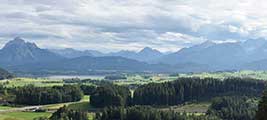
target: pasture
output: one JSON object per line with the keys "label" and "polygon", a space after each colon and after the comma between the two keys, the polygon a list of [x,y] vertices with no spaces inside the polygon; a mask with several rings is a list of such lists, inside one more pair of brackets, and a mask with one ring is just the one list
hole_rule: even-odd
{"label": "pasture", "polygon": [[[258,79],[267,80],[267,72],[263,71],[239,71],[237,72],[225,72],[203,73],[181,74],[175,74],[171,75],[165,74],[130,74],[132,75],[127,74],[127,79],[109,80],[111,82],[120,85],[142,85],[150,83],[158,83],[176,80],[177,78],[182,77],[197,77],[204,78],[209,77],[223,79],[223,78],[232,77],[253,78]],[[99,110],[91,106],[89,100],[91,96],[84,96],[82,100],[78,102],[74,102],[64,103],[45,105],[41,106],[41,108],[47,110],[47,112],[26,112],[22,111],[6,112],[1,112],[7,110],[14,109],[14,107],[6,106],[0,106],[0,116],[0,120],[32,120],[37,117],[49,117],[52,113],[54,111],[63,106],[67,106],[70,109],[77,110],[88,111],[88,116],[92,119],[95,114],[95,112]],[[48,78],[41,77],[39,78],[25,78],[17,78],[6,80],[0,81],[0,84],[6,87],[10,88],[24,86],[28,85],[32,85],[40,87],[57,86],[62,86],[65,84],[85,84],[90,85],[95,84],[96,81],[106,81],[104,77],[94,78],[90,78],[90,80],[85,83],[80,83],[80,81],[71,83],[65,83],[63,79],[58,77]],[[200,115],[204,114],[210,106],[210,101],[202,103],[193,103],[182,105],[176,106],[156,107],[157,109],[162,110],[173,110],[180,113],[186,112],[185,113]],[[130,91],[134,92],[134,88]]]}

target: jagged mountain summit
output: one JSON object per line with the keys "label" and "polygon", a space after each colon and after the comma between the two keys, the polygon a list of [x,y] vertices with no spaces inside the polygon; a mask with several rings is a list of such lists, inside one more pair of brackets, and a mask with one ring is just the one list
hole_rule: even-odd
{"label": "jagged mountain summit", "polygon": [[39,48],[35,43],[25,42],[26,41],[19,37],[14,38],[16,39],[9,41],[0,51],[0,55],[1,57],[0,61],[0,65],[7,66],[18,65],[31,63],[44,62],[54,61],[64,59],[64,58],[59,55],[53,53],[47,50]]}
{"label": "jagged mountain summit", "polygon": [[162,57],[157,60],[157,63],[162,63],[169,64],[173,65],[178,64],[192,63],[206,65],[216,70],[220,70],[233,69],[238,70],[244,64],[263,59],[267,59],[267,41],[264,39],[252,39],[242,42],[236,42],[216,43],[211,41],[207,41],[201,44],[193,46],[188,48],[184,48],[179,51]]}
{"label": "jagged mountain summit", "polygon": [[[164,54],[152,48],[146,47],[138,52],[130,51],[121,51],[113,53],[109,53],[105,54],[97,51],[85,50],[87,51],[79,51],[74,49],[52,50],[40,49],[35,43],[26,42],[21,38],[17,37],[6,44],[0,51],[0,65],[12,71],[15,70],[21,71],[25,70],[30,72],[39,70],[48,71],[63,71],[67,70],[72,71],[90,71],[99,70],[103,71],[107,70],[110,71],[115,70],[136,71],[140,72],[141,71],[182,72],[188,72],[219,71],[224,70],[259,69],[267,69],[264,67],[267,59],[267,41],[264,39],[253,39],[242,42],[233,42],[219,43],[211,41],[207,41],[201,44],[193,46],[188,48],[184,48],[174,53],[168,54]],[[134,66],[140,67],[138,69]]]}
{"label": "jagged mountain summit", "polygon": [[105,53],[107,54],[94,50],[86,50],[82,51],[73,49],[74,48],[58,49],[54,49],[48,50],[54,53],[58,54],[67,58],[74,58],[86,56],[96,57],[111,56],[116,56],[123,57],[136,60],[143,62],[149,62],[153,60],[161,57],[162,55],[163,57],[163,53],[155,49],[153,49],[149,47],[145,47],[145,48],[141,50],[138,52],[130,51],[126,50],[122,50],[117,52]]}
{"label": "jagged mountain summit", "polygon": [[109,53],[108,56],[119,56],[127,58],[136,60],[144,62],[148,62],[148,63],[153,60],[159,58],[163,56],[163,55],[164,54],[159,51],[155,49],[153,49],[149,47],[146,47],[144,48],[138,52],[131,51],[127,51],[123,50],[118,52],[113,53]]}
{"label": "jagged mountain summit", "polygon": [[93,54],[90,54],[92,53],[86,51],[82,51],[76,50],[72,48],[66,48],[64,49],[51,49],[50,51],[65,57],[68,58],[74,58],[84,56],[93,56]]}

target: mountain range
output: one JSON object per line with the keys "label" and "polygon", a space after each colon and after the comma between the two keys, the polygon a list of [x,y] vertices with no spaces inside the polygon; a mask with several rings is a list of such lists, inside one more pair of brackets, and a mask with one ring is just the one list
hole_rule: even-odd
{"label": "mountain range", "polygon": [[92,50],[88,50],[82,51],[76,50],[72,48],[66,48],[64,49],[50,49],[49,51],[62,56],[68,58],[75,58],[85,56],[93,56],[95,57],[104,56],[105,54],[98,51]]}
{"label": "mountain range", "polygon": [[[170,69],[164,65],[156,64],[149,64],[145,62],[140,61],[123,57],[117,55],[111,55],[116,53],[105,54],[95,51],[78,51],[73,49],[55,50],[40,49],[35,43],[26,42],[22,38],[16,37],[15,39],[8,42],[0,51],[0,55],[1,57],[0,62],[0,66],[1,66],[13,72],[26,72],[30,73],[35,72],[45,72],[58,71],[79,73],[80,72],[86,73],[86,71],[90,72],[91,71],[127,71],[131,72],[156,71],[170,71]],[[138,53],[137,52],[135,57],[141,59],[140,56],[149,53],[146,49]],[[153,54],[147,56],[153,56]]]}
{"label": "mountain range", "polygon": [[0,50],[0,66],[12,71],[36,72],[37,71],[68,71],[77,73],[87,71],[116,71],[139,72],[149,71],[150,72],[198,72],[211,71],[234,70],[241,70],[245,69],[258,70],[267,70],[267,45],[267,41],[264,39],[252,39],[241,42],[231,42],[219,43],[211,41],[207,41],[201,44],[186,48],[184,48],[176,52],[168,54],[162,53],[158,50],[146,47],[138,52],[130,51],[122,51],[110,53],[103,53],[93,50],[89,50],[81,51],[70,48],[64,49],[41,49],[34,43],[26,42],[21,38],[18,37],[10,41]]}
{"label": "mountain range", "polygon": [[54,53],[58,54],[67,58],[75,58],[85,56],[97,57],[110,56],[117,56],[127,58],[144,62],[148,62],[159,58],[164,55],[164,54],[159,51],[155,49],[153,49],[149,47],[145,47],[145,48],[138,52],[132,51],[123,50],[118,52],[104,53],[97,51],[93,50],[89,50],[81,51],[70,48],[62,49],[54,49],[48,50]]}
{"label": "mountain range", "polygon": [[257,61],[260,61],[266,59],[267,59],[267,41],[264,39],[252,39],[243,42],[225,43],[216,43],[211,41],[207,41],[201,44],[193,46],[189,48],[184,48],[177,52],[164,56],[157,60],[157,62],[161,62],[162,63],[176,65],[174,64],[193,63],[200,64],[208,66],[213,70],[227,70],[252,69],[245,66],[251,66],[250,63],[257,64],[256,60]]}

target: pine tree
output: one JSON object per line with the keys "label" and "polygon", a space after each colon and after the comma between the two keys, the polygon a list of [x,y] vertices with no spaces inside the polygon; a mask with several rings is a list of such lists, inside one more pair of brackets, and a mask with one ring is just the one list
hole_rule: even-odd
{"label": "pine tree", "polygon": [[256,120],[266,120],[267,118],[267,91],[266,89],[263,93],[263,95],[260,101],[258,106],[258,110],[256,114]]}

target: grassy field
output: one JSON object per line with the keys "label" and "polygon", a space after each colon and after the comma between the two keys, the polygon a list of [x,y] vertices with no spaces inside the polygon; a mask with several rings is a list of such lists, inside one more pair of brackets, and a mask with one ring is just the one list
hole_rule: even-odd
{"label": "grassy field", "polygon": [[[52,111],[54,111],[65,105],[69,107],[71,109],[77,110],[81,110],[88,111],[90,107],[89,102],[89,96],[84,96],[82,100],[78,102],[63,103],[55,104],[45,105],[41,108],[47,110],[51,112],[8,112],[0,113],[0,120],[32,120],[37,117],[49,117],[51,115]],[[6,110],[14,108],[15,107],[1,106],[0,107],[0,111],[2,110]],[[89,115],[90,120],[92,119],[92,115],[95,115],[91,113],[89,113],[88,117]]]}
{"label": "grassy field", "polygon": [[[180,77],[198,77],[202,78],[209,77],[217,78],[221,79],[229,77],[247,77],[251,78],[267,80],[267,71],[240,71],[238,72],[226,72],[206,73],[184,74],[179,74],[171,76],[167,74],[160,74],[138,75],[136,74],[127,76],[127,80],[115,80],[111,82],[121,85],[129,85],[133,84],[138,85],[147,84],[152,82],[157,83],[175,80]],[[82,100],[78,102],[64,103],[55,104],[47,105],[43,106],[43,108],[51,112],[38,113],[34,112],[20,112],[0,113],[0,120],[33,120],[33,118],[45,116],[50,116],[52,111],[54,111],[61,107],[65,105],[70,109],[77,110],[88,111],[88,115],[91,120],[94,116],[94,112],[100,110],[90,106],[89,101],[90,96],[84,96]],[[54,79],[42,78],[15,78],[11,80],[4,80],[0,81],[0,85],[1,84],[7,87],[14,87],[23,86],[31,84],[41,87],[50,86],[60,86],[64,85],[63,79],[58,79],[52,78]],[[158,109],[163,110],[173,110],[181,113],[185,112],[191,114],[197,114],[201,115],[205,113],[210,105],[210,103],[191,103],[193,104],[188,104],[180,106],[175,106],[157,107]],[[4,106],[0,106],[0,111],[5,110],[12,109],[12,107]]]}
{"label": "grassy field", "polygon": [[208,77],[217,78],[221,79],[229,77],[234,77],[249,78],[253,78],[258,79],[267,80],[267,71],[240,71],[236,72],[220,72],[208,73],[206,72],[202,73],[186,74],[179,74],[179,77],[198,77],[203,78]]}
{"label": "grassy field", "polygon": [[[121,80],[114,80],[110,82],[112,82],[119,85],[126,85],[137,84],[139,85],[151,83],[157,83],[171,81],[175,80],[180,77],[198,77],[203,78],[210,77],[217,78],[221,79],[229,77],[243,77],[241,78],[247,77],[251,78],[267,80],[267,71],[239,71],[237,72],[218,72],[208,73],[204,72],[202,73],[184,74],[180,74],[169,76],[171,75],[165,74],[149,74],[147,75],[143,74],[139,74],[127,75],[127,79]],[[23,86],[31,84],[42,87],[47,86],[62,86],[64,83],[62,79],[58,78],[51,78],[53,79],[45,78],[13,78],[15,79],[8,80],[4,80],[0,81],[0,84],[2,84],[8,87],[12,87]],[[97,80],[104,80],[99,78],[98,78]],[[94,76],[92,79],[95,80]],[[89,84],[91,83],[87,83],[85,84]]]}
{"label": "grassy field", "polygon": [[90,100],[90,96],[84,96],[82,100],[81,101],[76,103],[70,104],[67,106],[69,109],[78,110],[84,111],[93,112],[99,111],[99,109],[95,108],[90,105],[90,101],[88,100]]}
{"label": "grassy field", "polygon": [[[60,107],[67,106],[72,106],[77,108],[79,107],[75,107],[78,105],[80,107],[85,107],[83,108],[89,107],[89,99],[90,97],[85,95],[81,100],[82,101],[76,102],[62,103],[55,104],[45,105],[41,108],[44,109],[45,109],[49,111],[53,111],[59,109]],[[85,106],[82,106],[83,105]]]}
{"label": "grassy field", "polygon": [[[50,86],[61,86],[65,84],[62,79],[58,79],[52,78],[54,79],[44,78],[13,78],[15,79],[5,80],[1,80],[0,83],[1,84],[7,87],[16,87],[23,86],[31,84],[35,86],[43,87]],[[154,82],[159,83],[157,82],[162,82],[171,81],[176,79],[179,77],[171,77],[167,75],[150,75],[149,77],[145,77],[140,75],[131,75],[126,77],[128,78],[125,80],[114,80],[110,82],[112,82],[119,85],[123,85],[138,84],[140,85],[149,83]],[[87,83],[85,84],[89,84],[91,83]],[[97,79],[100,80],[102,79]]]}
{"label": "grassy field", "polygon": [[39,113],[35,112],[9,112],[11,113],[6,113],[0,114],[0,120],[33,120],[34,118],[41,117],[48,117],[52,114],[51,113],[43,112],[37,112]]}
{"label": "grassy field", "polygon": [[11,109],[14,107],[6,106],[0,106],[0,111],[2,110],[6,110]]}
{"label": "grassy field", "polygon": [[193,77],[208,78],[206,77],[213,78],[223,79],[226,78],[231,77],[250,78],[265,80],[267,80],[267,71],[239,71],[235,72],[215,72],[207,73],[209,72],[197,73],[179,74],[175,75],[161,74],[141,75],[135,75],[129,76],[128,75],[127,80],[120,80],[112,81],[116,84],[121,85],[126,85],[137,84],[139,85],[151,83],[159,83],[163,82],[172,81],[182,77]]}
{"label": "grassy field", "polygon": [[[170,106],[162,107],[154,107],[160,110],[173,110],[176,112],[184,113],[185,112],[189,114],[204,115],[207,110],[210,104],[211,103],[194,103],[185,105],[178,106],[174,106],[168,107]],[[11,112],[9,113],[4,113],[0,114],[0,120],[33,120],[34,118],[41,117],[49,117],[51,114],[51,112],[40,112],[42,113],[36,112]],[[48,105],[51,107],[55,109],[57,109],[63,105],[68,105],[66,106],[70,109],[77,110],[88,111],[88,114],[89,120],[92,120],[94,115],[95,115],[94,111],[98,111],[99,110],[92,107],[90,107],[89,101],[82,101],[80,102],[68,104],[58,104]]]}
{"label": "grassy field", "polygon": [[61,86],[63,85],[63,81],[59,79],[60,80],[54,80],[39,78],[13,78],[15,79],[5,80],[0,81],[0,84],[2,84],[6,86],[7,87],[14,87],[23,86],[27,85],[32,84],[36,86],[44,87],[47,86]]}

